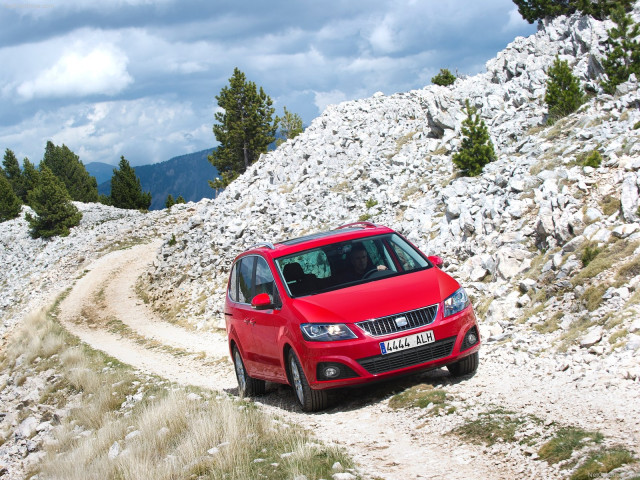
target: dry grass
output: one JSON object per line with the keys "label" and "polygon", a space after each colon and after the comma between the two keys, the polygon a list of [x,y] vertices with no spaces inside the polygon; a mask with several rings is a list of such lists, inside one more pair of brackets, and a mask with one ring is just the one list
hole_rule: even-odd
{"label": "dry grass", "polygon": [[610,216],[615,213],[619,211],[621,207],[621,202],[619,198],[610,195],[606,195],[601,201],[600,204],[602,211],[605,216]]}
{"label": "dry grass", "polygon": [[[54,430],[55,439],[44,448],[46,456],[29,474],[52,479],[180,479],[185,478],[282,479],[304,475],[308,478],[331,478],[333,463],[338,462],[350,469],[353,462],[337,448],[316,443],[311,435],[294,425],[287,425],[264,414],[252,404],[237,400],[225,394],[174,386],[163,380],[138,373],[99,352],[92,350],[67,333],[52,317],[41,312],[27,320],[22,328],[14,333],[2,358],[2,369],[14,378],[28,378],[40,371],[55,370],[55,378],[41,394],[40,403],[68,409],[69,413]],[[119,452],[116,456],[108,454],[117,445]]]}
{"label": "dry grass", "polygon": [[597,323],[592,319],[590,315],[585,315],[571,323],[570,328],[559,337],[561,342],[558,348],[558,352],[566,352],[570,346],[574,345],[580,337],[584,335],[590,327]]}
{"label": "dry grass", "polygon": [[[588,280],[603,272],[622,260],[631,257],[638,246],[638,242],[629,242],[626,240],[619,240],[614,243],[602,247],[601,249],[578,274],[573,277],[571,281],[574,286],[583,284]],[[580,255],[582,256],[584,252],[581,251]],[[584,249],[590,246],[585,245]]]}
{"label": "dry grass", "polygon": [[560,322],[564,315],[564,312],[557,312],[552,316],[547,318],[541,323],[535,325],[534,329],[540,333],[546,334],[556,332],[560,327]]}

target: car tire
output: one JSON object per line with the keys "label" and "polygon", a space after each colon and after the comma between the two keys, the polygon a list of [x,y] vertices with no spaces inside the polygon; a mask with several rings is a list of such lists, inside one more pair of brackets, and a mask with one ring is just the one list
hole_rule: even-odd
{"label": "car tire", "polygon": [[234,369],[237,377],[239,394],[243,397],[255,396],[264,394],[266,386],[265,381],[253,378],[248,375],[238,348],[234,345],[233,350],[233,357]]}
{"label": "car tire", "polygon": [[322,390],[315,390],[310,387],[300,363],[294,352],[289,351],[288,361],[291,385],[293,388],[297,399],[301,406],[303,411],[308,412],[312,412],[321,410],[327,407],[328,403],[328,396],[326,391]]}
{"label": "car tire", "polygon": [[479,362],[479,356],[478,351],[472,354],[455,363],[446,366],[451,374],[456,377],[462,376],[473,373],[477,370]]}

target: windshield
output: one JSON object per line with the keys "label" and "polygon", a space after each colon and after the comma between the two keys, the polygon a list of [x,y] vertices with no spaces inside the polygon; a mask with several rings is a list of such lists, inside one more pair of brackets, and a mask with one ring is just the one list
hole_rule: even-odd
{"label": "windshield", "polygon": [[427,259],[416,249],[397,234],[386,234],[327,245],[279,258],[275,260],[281,275],[292,297],[311,295],[383,278],[427,268],[431,266]]}

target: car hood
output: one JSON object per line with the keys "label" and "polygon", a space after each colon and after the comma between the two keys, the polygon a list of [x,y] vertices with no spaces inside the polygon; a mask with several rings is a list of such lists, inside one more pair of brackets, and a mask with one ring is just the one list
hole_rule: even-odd
{"label": "car hood", "polygon": [[292,299],[292,307],[299,315],[301,322],[353,323],[412,310],[441,302],[459,288],[458,282],[438,268],[434,267],[423,271],[385,278],[363,284],[315,295]]}

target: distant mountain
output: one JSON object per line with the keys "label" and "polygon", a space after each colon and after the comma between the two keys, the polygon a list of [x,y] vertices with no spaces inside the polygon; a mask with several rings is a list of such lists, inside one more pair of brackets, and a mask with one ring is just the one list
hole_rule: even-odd
{"label": "distant mountain", "polygon": [[88,172],[88,173],[96,178],[98,185],[105,182],[110,180],[113,174],[113,169],[116,168],[115,166],[110,164],[99,162],[92,162],[84,166]]}
{"label": "distant mountain", "polygon": [[[166,161],[154,164],[134,167],[136,174],[140,179],[143,191],[150,191],[152,195],[151,211],[165,208],[166,197],[170,194],[175,198],[181,195],[185,200],[197,202],[203,198],[215,198],[215,191],[208,185],[208,180],[212,180],[218,176],[218,172],[207,159],[213,148],[172,158]],[[92,162],[86,166],[87,170],[98,179],[98,190],[100,194],[109,195],[111,190],[110,180],[115,166],[109,165],[109,172],[105,180],[101,182],[98,176],[105,170],[102,163]]]}

